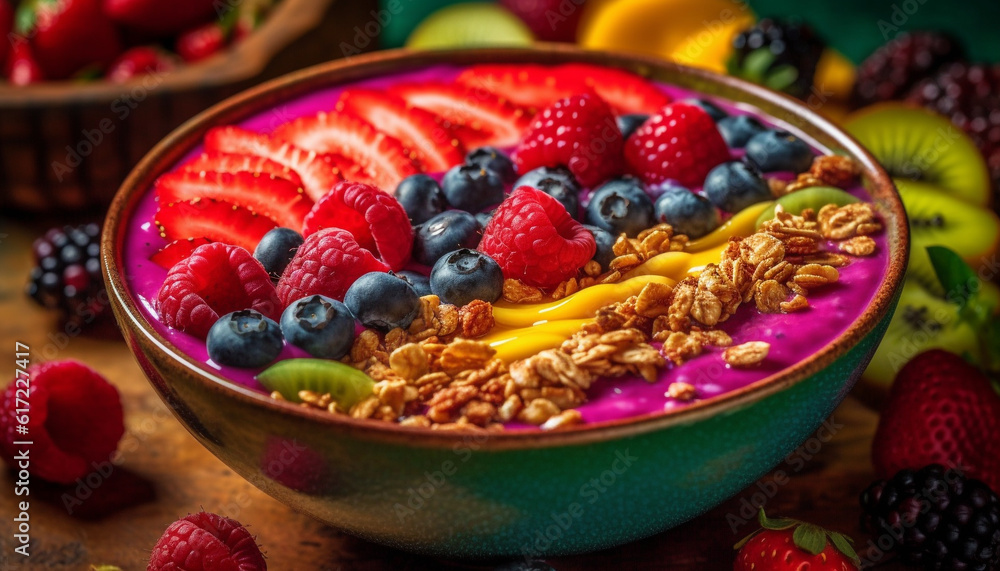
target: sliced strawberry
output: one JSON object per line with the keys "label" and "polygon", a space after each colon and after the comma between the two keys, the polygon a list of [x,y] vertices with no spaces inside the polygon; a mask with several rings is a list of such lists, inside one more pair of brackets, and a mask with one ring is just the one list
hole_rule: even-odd
{"label": "sliced strawberry", "polygon": [[343,179],[347,181],[360,182],[375,185],[374,178],[362,167],[356,163],[342,155],[334,153],[325,153],[318,155],[332,165]]}
{"label": "sliced strawberry", "polygon": [[176,263],[186,258],[198,247],[212,242],[206,238],[202,237],[193,238],[175,240],[150,257],[150,261],[154,262],[161,267],[168,270],[173,267]]}
{"label": "sliced strawberry", "polygon": [[171,172],[160,177],[155,184],[156,193],[161,203],[166,203],[203,198],[223,200],[263,214],[285,227],[300,231],[303,220],[312,208],[313,201],[306,196],[302,188],[280,178],[247,172],[231,173],[203,172]]}
{"label": "sliced strawberry", "polygon": [[300,176],[304,189],[312,200],[318,200],[331,189],[341,178],[335,167],[326,159],[317,154],[271,137],[234,126],[212,128],[205,136],[205,147],[207,151],[248,154],[264,157],[291,169]]}
{"label": "sliced strawberry", "polygon": [[426,171],[433,172],[442,172],[464,161],[464,151],[449,128],[442,125],[440,120],[435,114],[422,109],[407,106],[406,101],[399,97],[382,91],[359,89],[352,89],[343,93],[336,105],[337,111],[348,111],[364,119],[389,135],[398,139],[413,152]]}
{"label": "sliced strawberry", "polygon": [[657,112],[671,101],[670,97],[663,93],[651,82],[630,72],[586,64],[565,64],[555,68],[553,72],[559,82],[582,82],[591,87],[619,114],[638,113],[651,114]]}
{"label": "sliced strawberry", "polygon": [[263,235],[277,226],[273,220],[263,215],[259,215],[248,209],[223,201],[207,199],[190,200],[161,204],[156,212],[155,223],[159,228],[161,236],[168,240],[178,240],[193,237],[203,237],[214,242],[221,242],[242,247],[252,253]]}
{"label": "sliced strawberry", "polygon": [[294,170],[287,166],[262,156],[242,153],[228,153],[216,151],[204,153],[192,161],[182,166],[181,170],[185,172],[213,172],[234,173],[245,172],[265,174],[284,179],[297,186],[304,186],[301,177]]}
{"label": "sliced strawberry", "polygon": [[367,121],[350,113],[320,112],[314,115],[301,117],[279,127],[274,131],[274,137],[320,153],[333,153],[340,154],[351,160],[368,172],[382,190],[392,191],[403,178],[421,172],[418,166],[410,157],[405,147],[399,140],[384,133]]}
{"label": "sliced strawberry", "polygon": [[503,147],[517,144],[528,124],[529,118],[524,110],[483,89],[471,89],[462,85],[427,82],[429,83],[397,85],[389,90],[400,96],[413,106],[425,109],[438,115],[451,124],[470,128],[488,133],[490,137],[484,143]]}
{"label": "sliced strawberry", "polygon": [[592,88],[580,77],[562,73],[558,79],[553,72],[553,68],[536,65],[484,64],[470,67],[463,71],[455,81],[471,89],[485,89],[512,103],[526,108],[533,112],[549,107],[558,100],[575,95],[593,92]]}

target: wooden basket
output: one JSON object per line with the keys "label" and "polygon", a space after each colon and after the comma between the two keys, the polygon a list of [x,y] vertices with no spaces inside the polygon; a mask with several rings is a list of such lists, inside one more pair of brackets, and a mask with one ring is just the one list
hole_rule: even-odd
{"label": "wooden basket", "polygon": [[124,84],[55,82],[20,88],[0,84],[0,207],[6,212],[13,210],[31,211],[80,209],[106,206],[129,171],[150,148],[182,122],[211,105],[262,80],[329,59],[336,52],[328,24],[334,19],[325,17],[334,0],[282,0],[261,28],[232,48],[197,64],[181,67],[169,73],[149,75]]}

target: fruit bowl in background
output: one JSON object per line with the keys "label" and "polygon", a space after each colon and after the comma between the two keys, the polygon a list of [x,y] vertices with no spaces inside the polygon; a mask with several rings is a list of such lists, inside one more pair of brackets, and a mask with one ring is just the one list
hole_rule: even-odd
{"label": "fruit bowl in background", "polygon": [[[158,144],[129,176],[110,207],[102,242],[106,281],[115,314],[129,346],[157,393],[204,446],[253,484],[280,501],[353,535],[397,548],[449,557],[480,558],[574,553],[600,549],[652,535],[701,514],[759,478],[809,436],[851,389],[881,338],[899,294],[908,253],[908,233],[902,205],[889,177],[866,151],[836,127],[789,98],[744,82],[650,58],[581,51],[570,47],[545,46],[540,49],[500,49],[412,53],[387,52],[317,66],[268,83],[234,97],[195,117]],[[660,81],[755,107],[763,113],[795,125],[824,148],[854,158],[861,165],[863,182],[885,222],[889,258],[886,276],[869,306],[841,336],[795,365],[747,387],[679,410],[551,432],[462,433],[407,427],[331,415],[276,400],[221,377],[217,371],[185,355],[146,320],[124,276],[123,254],[131,216],[154,180],[197,146],[210,127],[239,121],[274,108],[279,103],[337,84],[438,64],[511,63],[558,64],[583,62],[627,69]],[[587,488],[593,478],[604,484]]]}
{"label": "fruit bowl in background", "polygon": [[52,208],[64,210],[107,206],[122,180],[143,155],[167,133],[198,112],[258,81],[329,59],[335,50],[329,18],[323,19],[334,0],[283,0],[276,5],[262,26],[233,47],[201,61],[168,72],[154,73],[120,84],[105,82],[44,82],[23,87],[0,83],[0,208],[40,212]]}

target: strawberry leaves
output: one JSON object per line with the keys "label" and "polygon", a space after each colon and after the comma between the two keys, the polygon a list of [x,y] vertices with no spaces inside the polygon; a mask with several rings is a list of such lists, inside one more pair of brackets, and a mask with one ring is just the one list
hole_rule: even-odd
{"label": "strawberry leaves", "polygon": [[[968,323],[980,334],[981,346],[980,356],[972,356],[972,361],[994,376],[1000,373],[1000,345],[1000,321],[994,319],[996,309],[995,304],[982,293],[985,287],[973,268],[951,249],[941,246],[928,246],[927,251],[937,277],[945,291],[947,300],[959,306],[959,318]],[[994,379],[994,387],[1000,394],[1000,384]]]}
{"label": "strawberry leaves", "polygon": [[826,549],[828,541],[841,553],[848,558],[856,565],[860,566],[860,559],[852,544],[852,539],[840,533],[829,531],[816,525],[788,518],[771,518],[767,516],[763,508],[758,511],[758,518],[761,529],[757,530],[734,545],[734,550],[740,550],[752,539],[759,535],[770,532],[779,533],[791,530],[794,545],[804,552],[814,556],[818,555]]}

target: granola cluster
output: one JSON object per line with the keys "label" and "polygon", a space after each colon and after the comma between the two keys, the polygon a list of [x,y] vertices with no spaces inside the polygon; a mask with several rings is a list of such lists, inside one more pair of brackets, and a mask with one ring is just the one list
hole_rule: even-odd
{"label": "granola cluster", "polygon": [[832,186],[845,189],[852,187],[858,182],[861,172],[860,165],[848,157],[836,155],[822,155],[815,158],[808,172],[799,174],[795,180],[787,183],[773,179],[768,180],[772,191],[777,197],[805,188],[817,186]]}
{"label": "granola cluster", "polygon": [[503,300],[514,303],[534,303],[557,300],[572,294],[581,289],[600,283],[615,283],[621,280],[624,275],[647,260],[662,253],[683,251],[688,242],[688,236],[681,234],[675,234],[670,224],[659,224],[643,231],[634,238],[630,238],[623,234],[618,237],[613,247],[614,258],[608,263],[608,271],[603,272],[600,264],[592,259],[583,268],[584,276],[571,278],[561,283],[551,291],[547,293],[536,287],[526,285],[518,280],[510,279],[505,280],[503,288]]}

